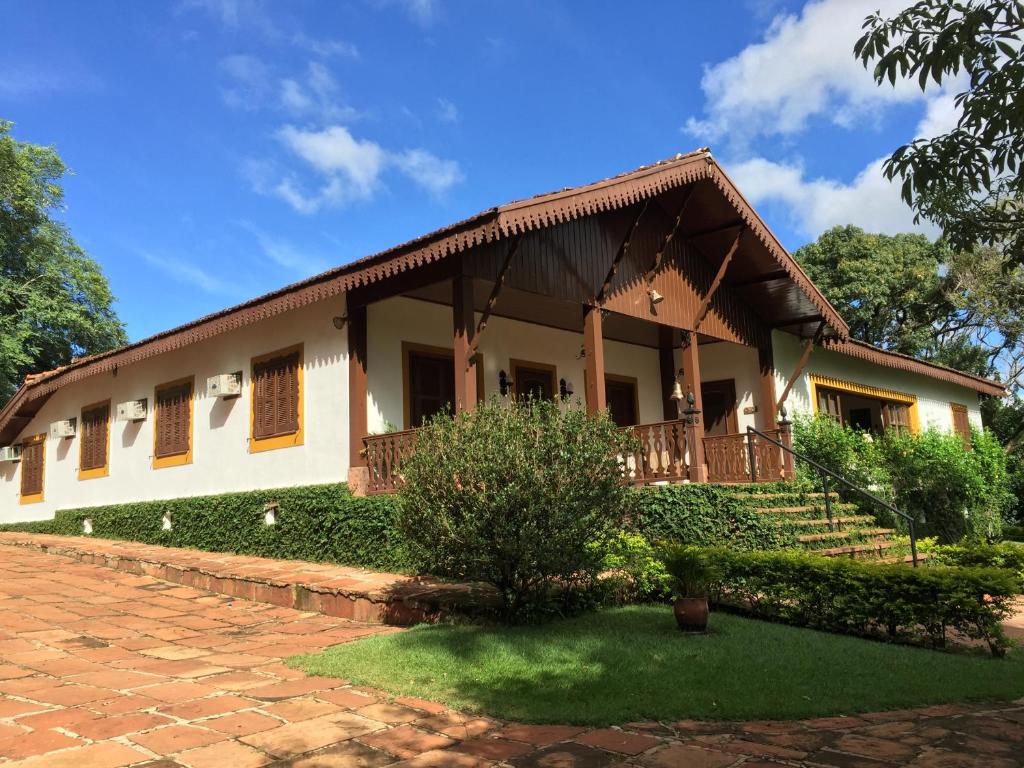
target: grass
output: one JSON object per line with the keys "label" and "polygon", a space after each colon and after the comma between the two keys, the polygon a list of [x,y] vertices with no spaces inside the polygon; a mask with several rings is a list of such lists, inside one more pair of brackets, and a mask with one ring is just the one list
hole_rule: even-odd
{"label": "grass", "polygon": [[1001,661],[978,655],[945,653],[834,635],[720,613],[712,614],[710,634],[690,637],[677,631],[671,609],[657,606],[633,606],[527,627],[460,625],[421,626],[405,632],[372,637],[288,661],[311,674],[342,677],[398,695],[416,696],[444,703],[452,708],[526,722],[607,725],[637,720],[802,718],[973,700],[995,701],[1024,697],[1024,653],[1014,651]]}

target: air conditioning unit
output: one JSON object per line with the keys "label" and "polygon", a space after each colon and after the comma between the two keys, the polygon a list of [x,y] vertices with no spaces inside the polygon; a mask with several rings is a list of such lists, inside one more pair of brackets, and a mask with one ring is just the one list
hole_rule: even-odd
{"label": "air conditioning unit", "polygon": [[76,418],[62,420],[56,421],[50,424],[49,435],[51,439],[56,439],[74,437],[76,433]]}
{"label": "air conditioning unit", "polygon": [[0,462],[16,462],[21,460],[22,447],[19,445],[13,445],[0,448]]}
{"label": "air conditioning unit", "polygon": [[147,399],[143,398],[138,400],[133,400],[117,404],[116,415],[118,421],[136,421],[145,420],[147,415]]}
{"label": "air conditioning unit", "polygon": [[241,394],[242,376],[242,372],[238,372],[221,374],[207,378],[207,395],[215,397],[233,397]]}

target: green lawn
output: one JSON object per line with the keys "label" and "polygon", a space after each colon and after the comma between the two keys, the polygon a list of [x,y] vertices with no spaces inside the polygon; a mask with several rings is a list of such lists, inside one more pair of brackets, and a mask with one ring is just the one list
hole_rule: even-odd
{"label": "green lawn", "polygon": [[288,661],[310,673],[335,676],[383,689],[395,695],[412,695],[444,703],[454,708],[521,721],[609,725],[644,719],[718,718],[729,719],[798,718],[970,700],[1006,700],[1024,696],[1024,653],[1016,650],[1001,660],[891,645],[714,613],[708,636],[687,636],[678,631],[668,607],[627,607],[531,627],[452,625],[421,626],[405,632],[368,638]]}

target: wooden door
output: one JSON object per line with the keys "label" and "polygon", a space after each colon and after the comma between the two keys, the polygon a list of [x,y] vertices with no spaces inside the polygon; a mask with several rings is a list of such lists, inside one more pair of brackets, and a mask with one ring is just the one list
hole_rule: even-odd
{"label": "wooden door", "polygon": [[410,350],[408,354],[409,380],[409,428],[420,427],[426,419],[440,412],[452,413],[455,396],[454,369],[452,357]]}
{"label": "wooden door", "polygon": [[555,368],[546,366],[542,364],[518,362],[513,361],[512,365],[513,373],[513,385],[516,396],[522,399],[529,397],[548,400],[554,399],[556,394],[555,373]]}
{"label": "wooden door", "polygon": [[606,377],[606,401],[610,416],[613,422],[620,427],[630,426],[638,423],[637,404],[637,384],[635,379]]}
{"label": "wooden door", "polygon": [[706,436],[717,436],[738,433],[737,406],[734,379],[704,382],[701,386],[701,392],[703,403],[703,417]]}

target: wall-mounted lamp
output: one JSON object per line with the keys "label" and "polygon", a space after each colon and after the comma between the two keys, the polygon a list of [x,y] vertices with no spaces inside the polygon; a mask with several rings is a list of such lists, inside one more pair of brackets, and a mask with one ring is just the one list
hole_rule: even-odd
{"label": "wall-mounted lamp", "polygon": [[508,396],[512,382],[509,378],[505,370],[500,370],[499,375],[499,391],[501,396]]}
{"label": "wall-mounted lamp", "polygon": [[347,315],[343,316],[336,316],[332,318],[332,323],[334,327],[338,330],[342,330],[347,323],[348,319]]}
{"label": "wall-mounted lamp", "polygon": [[567,381],[565,378],[561,378],[559,384],[559,392],[561,400],[566,400],[573,396],[574,392],[574,387],[571,381]]}
{"label": "wall-mounted lamp", "polygon": [[579,352],[576,356],[576,359],[582,359],[586,357],[586,350],[584,345],[581,345]]}

